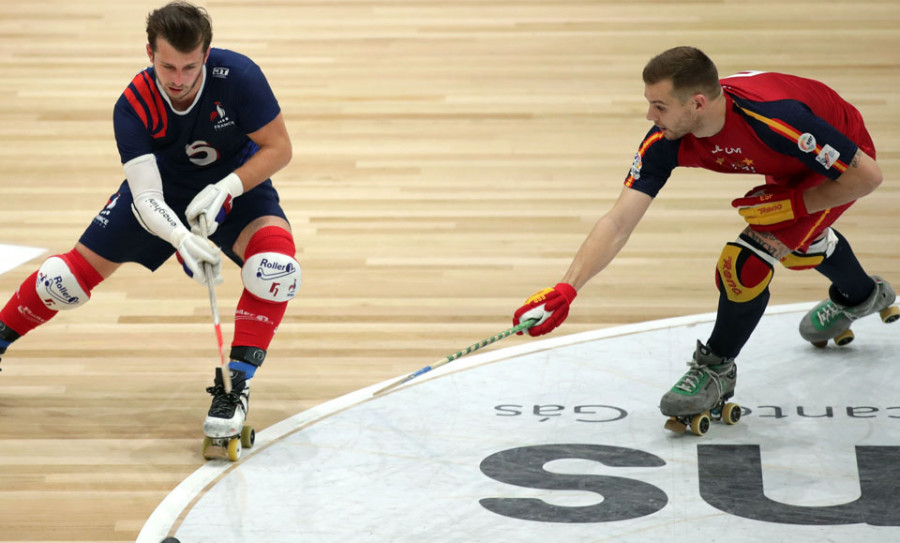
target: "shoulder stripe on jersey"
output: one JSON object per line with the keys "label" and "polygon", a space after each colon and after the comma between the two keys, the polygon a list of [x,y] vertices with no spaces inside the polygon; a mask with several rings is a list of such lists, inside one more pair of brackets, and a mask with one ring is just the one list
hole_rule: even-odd
{"label": "shoulder stripe on jersey", "polygon": [[156,85],[149,77],[146,72],[141,72],[132,81],[132,86],[137,92],[141,99],[132,92],[126,92],[126,97],[151,134],[153,138],[160,138],[166,135],[168,123],[167,115]]}
{"label": "shoulder stripe on jersey", "polygon": [[[798,130],[780,121],[763,116],[738,105],[743,112],[765,124],[776,133],[794,142],[799,141],[801,134]],[[848,163],[838,160],[832,166],[842,173],[848,168]],[[816,142],[816,154],[820,154],[822,147]]]}
{"label": "shoulder stripe on jersey", "polygon": [[132,107],[135,112],[141,120],[145,126],[150,126],[145,112],[140,102],[130,87],[125,89],[124,94],[126,98]]}
{"label": "shoulder stripe on jersey", "polygon": [[[642,159],[648,148],[653,144],[663,138],[663,132],[656,132],[645,139],[639,148],[637,153]],[[625,186],[631,188],[636,180],[634,177],[633,173],[630,173],[624,182]]]}

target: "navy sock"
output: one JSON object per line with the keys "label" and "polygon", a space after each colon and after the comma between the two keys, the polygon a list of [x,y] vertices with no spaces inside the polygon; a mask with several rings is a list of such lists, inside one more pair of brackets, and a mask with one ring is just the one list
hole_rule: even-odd
{"label": "navy sock", "polygon": [[838,239],[834,252],[814,269],[829,279],[833,283],[828,293],[832,300],[846,306],[855,306],[866,300],[875,286],[874,282],[861,266],[847,240],[837,231],[831,228]]}

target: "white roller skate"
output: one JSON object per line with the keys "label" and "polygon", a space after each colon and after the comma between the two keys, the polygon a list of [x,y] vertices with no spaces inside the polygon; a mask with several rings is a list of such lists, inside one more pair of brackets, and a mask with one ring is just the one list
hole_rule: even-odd
{"label": "white roller skate", "polygon": [[701,436],[706,434],[709,429],[711,420],[721,420],[727,424],[736,424],[741,418],[741,409],[739,405],[726,402],[733,396],[736,380],[736,365],[733,358],[723,358],[712,353],[708,347],[698,341],[693,358],[688,364],[690,368],[681,378],[660,400],[660,409],[662,414],[669,417],[664,428],[677,433],[684,433],[689,427],[693,434]]}
{"label": "white roller skate", "polygon": [[900,319],[900,309],[895,305],[896,295],[894,290],[889,283],[877,276],[871,276],[875,283],[875,287],[869,297],[857,306],[851,307],[842,305],[829,299],[823,301],[808,312],[802,319],[799,326],[799,332],[802,338],[821,348],[825,347],[831,338],[839,347],[849,344],[855,337],[850,327],[855,320],[879,311],[883,322],[890,323]]}
{"label": "white roller skate", "polygon": [[255,433],[252,427],[243,425],[249,408],[249,397],[250,387],[243,371],[230,370],[231,380],[231,392],[226,394],[221,369],[217,368],[213,387],[207,387],[207,392],[214,397],[203,426],[204,436],[202,450],[203,457],[208,459],[225,457],[232,462],[239,460],[243,447],[251,448],[254,443]]}

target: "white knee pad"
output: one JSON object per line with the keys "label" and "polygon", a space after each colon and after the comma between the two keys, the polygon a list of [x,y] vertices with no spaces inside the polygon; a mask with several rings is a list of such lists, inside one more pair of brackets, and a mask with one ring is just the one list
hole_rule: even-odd
{"label": "white knee pad", "polygon": [[45,305],[49,308],[55,310],[67,310],[76,308],[86,303],[89,299],[89,294],[84,291],[64,259],[54,255],[45,261],[38,270],[36,285],[36,291]]}
{"label": "white knee pad", "polygon": [[286,302],[295,296],[302,281],[300,264],[293,258],[287,255],[271,252],[264,252],[253,255],[244,262],[241,274],[243,285],[251,294],[263,300],[274,302]]}

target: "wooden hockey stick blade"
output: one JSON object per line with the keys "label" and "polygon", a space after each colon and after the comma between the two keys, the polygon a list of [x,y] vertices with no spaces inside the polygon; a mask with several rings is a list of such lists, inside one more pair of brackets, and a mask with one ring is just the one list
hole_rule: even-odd
{"label": "wooden hockey stick blade", "polygon": [[493,343],[508,336],[527,329],[536,324],[539,319],[529,319],[521,323],[500,333],[485,339],[451,355],[442,358],[374,392],[372,396],[377,396],[387,391],[395,388],[421,375],[478,350],[485,346]]}

